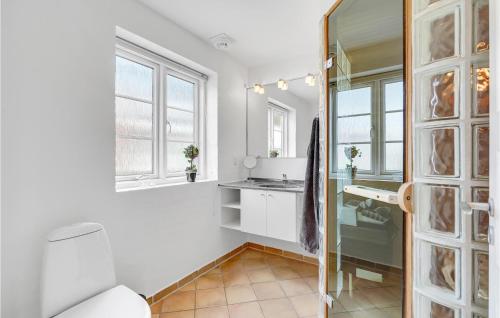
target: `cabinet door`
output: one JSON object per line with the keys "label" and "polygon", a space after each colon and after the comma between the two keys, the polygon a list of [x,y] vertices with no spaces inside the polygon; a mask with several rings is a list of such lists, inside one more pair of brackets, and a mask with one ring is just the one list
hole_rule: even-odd
{"label": "cabinet door", "polygon": [[266,191],[242,189],[241,192],[241,225],[242,231],[254,234],[261,235],[266,235]]}
{"label": "cabinet door", "polygon": [[268,191],[267,196],[267,235],[274,238],[296,242],[296,194],[294,193],[280,192]]}

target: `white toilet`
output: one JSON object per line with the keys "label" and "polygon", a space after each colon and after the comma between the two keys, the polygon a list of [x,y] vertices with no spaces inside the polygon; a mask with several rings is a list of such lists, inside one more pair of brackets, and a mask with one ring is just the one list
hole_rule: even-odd
{"label": "white toilet", "polygon": [[42,275],[42,295],[41,300],[42,318],[56,317],[65,318],[150,318],[151,314],[148,304],[143,298],[122,284],[117,287],[111,250],[107,235],[102,225],[95,223],[81,223],[58,229],[49,234],[44,257]]}

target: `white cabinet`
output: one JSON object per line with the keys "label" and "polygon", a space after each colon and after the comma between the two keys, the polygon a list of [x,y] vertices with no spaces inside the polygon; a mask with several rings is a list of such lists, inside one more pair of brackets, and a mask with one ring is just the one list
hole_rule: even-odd
{"label": "white cabinet", "polygon": [[252,190],[243,189],[241,192],[241,227],[242,231],[254,234],[261,235],[266,235],[267,231],[266,224],[266,203],[267,191],[257,190]]}
{"label": "white cabinet", "polygon": [[296,241],[296,219],[297,221],[296,212],[296,194],[294,193],[268,191],[267,196],[267,236],[279,239],[291,241]]}
{"label": "white cabinet", "polygon": [[241,189],[241,230],[244,232],[295,242],[297,230],[297,195],[294,193],[272,191]]}

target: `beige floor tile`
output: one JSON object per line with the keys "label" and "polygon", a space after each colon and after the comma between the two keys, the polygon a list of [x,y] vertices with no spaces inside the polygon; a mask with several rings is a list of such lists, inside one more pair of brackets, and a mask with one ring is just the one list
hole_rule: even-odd
{"label": "beige floor tile", "polygon": [[298,316],[292,304],[288,298],[284,298],[280,299],[275,299],[260,301],[259,302],[265,318],[294,318],[298,317]]}
{"label": "beige floor tile", "polygon": [[319,273],[319,267],[311,264],[303,263],[302,263],[294,267],[291,267],[302,277],[318,277]]}
{"label": "beige floor tile", "polygon": [[229,318],[229,314],[227,306],[223,306],[219,307],[215,307],[207,308],[196,309],[195,313],[195,317],[198,318]]}
{"label": "beige floor tile", "polygon": [[318,294],[309,294],[305,295],[302,295],[289,298],[294,308],[300,317],[305,317],[310,316],[317,315],[319,306],[319,298]]}
{"label": "beige floor tile", "polygon": [[288,297],[296,296],[301,295],[313,293],[313,291],[309,286],[304,279],[300,278],[298,279],[288,280],[284,280],[279,282],[283,290]]}
{"label": "beige floor tile", "polygon": [[195,316],[194,310],[190,310],[188,311],[184,311],[168,313],[164,313],[159,316],[159,318],[194,318]]}
{"label": "beige floor tile", "polygon": [[386,308],[380,309],[383,313],[385,313],[387,318],[402,318],[403,316],[402,311],[402,307],[394,307],[390,308]]}
{"label": "beige floor tile", "polygon": [[225,290],[227,302],[229,304],[234,304],[238,303],[256,301],[257,299],[255,294],[251,286],[249,285],[243,285],[241,286],[235,286],[226,288]]}
{"label": "beige floor tile", "polygon": [[396,307],[401,306],[401,297],[396,296],[390,289],[391,288],[383,287],[381,288],[369,288],[360,290],[369,301],[378,308]]}
{"label": "beige floor tile", "polygon": [[376,306],[370,302],[363,293],[359,290],[353,290],[352,292],[346,291],[342,291],[340,296],[338,299],[341,305],[348,311],[356,311],[361,310],[370,309]]}
{"label": "beige floor tile", "polygon": [[194,291],[196,288],[196,284],[195,282],[191,282],[187,284],[180,288],[179,291]]}
{"label": "beige floor tile", "polygon": [[241,259],[264,259],[266,255],[265,253],[250,249],[248,249],[246,250],[240,254]]}
{"label": "beige floor tile", "polygon": [[279,283],[277,282],[266,282],[264,283],[260,283],[252,284],[253,289],[256,295],[258,300],[262,300],[287,297],[286,296]]}
{"label": "beige floor tile", "polygon": [[347,312],[347,311],[342,305],[340,302],[336,301],[337,302],[334,302],[333,306],[333,310],[329,310],[332,311],[334,313],[336,313]]}
{"label": "beige floor tile", "polygon": [[225,262],[227,263],[222,264],[220,268],[222,273],[225,273],[237,271],[244,271],[243,263],[242,261],[238,261],[234,260],[236,261]]}
{"label": "beige floor tile", "polygon": [[243,303],[230,305],[228,306],[230,318],[264,318],[260,307],[258,303],[256,302],[251,302],[249,303]]}
{"label": "beige floor tile", "polygon": [[206,289],[219,288],[224,286],[221,274],[213,273],[210,272],[200,277],[196,280],[196,289]]}
{"label": "beige floor tile", "polygon": [[248,277],[245,273],[237,271],[233,271],[235,272],[231,272],[225,273],[223,275],[223,282],[225,287],[228,287],[242,285],[249,285],[250,281]]}
{"label": "beige floor tile", "polygon": [[317,292],[319,288],[319,282],[317,277],[306,277],[304,279],[308,285],[313,291]]}
{"label": "beige floor tile", "polygon": [[151,318],[160,318],[160,314],[153,314],[152,313]]}
{"label": "beige floor tile", "polygon": [[226,300],[224,288],[218,288],[214,289],[196,290],[196,308],[213,307],[227,305]]}
{"label": "beige floor tile", "polygon": [[161,312],[172,312],[190,310],[195,308],[195,291],[188,291],[184,292],[178,291],[164,299],[162,307]]}
{"label": "beige floor tile", "polygon": [[269,268],[263,268],[265,269],[260,269],[252,271],[248,271],[247,274],[251,283],[257,283],[274,281],[277,279]]}
{"label": "beige floor tile", "polygon": [[262,258],[249,258],[251,259],[247,259],[243,260],[243,266],[246,271],[250,271],[259,269],[263,269],[268,267],[268,265],[264,259]]}
{"label": "beige floor tile", "polygon": [[294,271],[291,267],[287,266],[282,266],[284,267],[273,267],[272,270],[273,273],[278,280],[286,280],[291,279],[300,278],[300,275]]}
{"label": "beige floor tile", "polygon": [[386,314],[387,313],[385,313],[378,309],[368,309],[366,310],[365,310],[349,312],[352,318],[388,318]]}
{"label": "beige floor tile", "polygon": [[351,313],[345,312],[341,312],[343,313],[333,313],[329,314],[329,318],[351,318],[353,317],[349,314]]}
{"label": "beige floor tile", "polygon": [[266,262],[272,267],[278,267],[287,266],[290,264],[290,260],[286,258],[278,256],[272,255],[270,255],[266,257]]}

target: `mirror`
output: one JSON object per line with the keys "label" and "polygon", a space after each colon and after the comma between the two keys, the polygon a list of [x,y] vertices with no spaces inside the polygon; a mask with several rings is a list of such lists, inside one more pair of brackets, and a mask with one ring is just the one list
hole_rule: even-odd
{"label": "mirror", "polygon": [[281,87],[286,84],[287,89],[278,88],[278,82],[261,86],[264,92],[255,92],[254,87],[247,88],[247,154],[263,158],[288,158],[305,157],[309,142],[312,122],[318,111],[319,91],[315,76],[311,75],[279,83]]}

